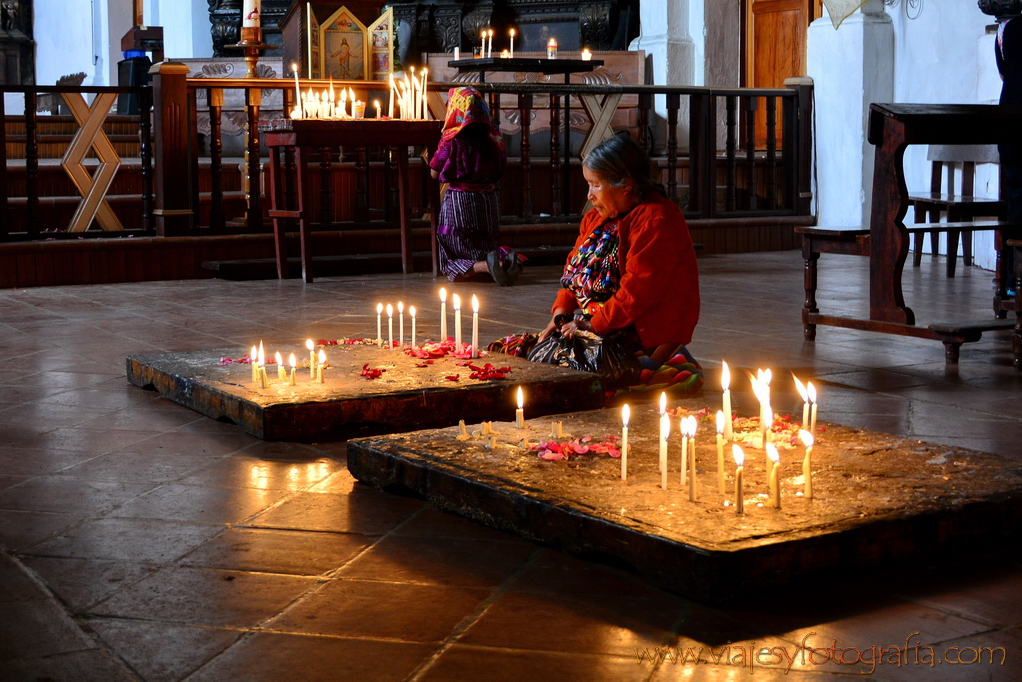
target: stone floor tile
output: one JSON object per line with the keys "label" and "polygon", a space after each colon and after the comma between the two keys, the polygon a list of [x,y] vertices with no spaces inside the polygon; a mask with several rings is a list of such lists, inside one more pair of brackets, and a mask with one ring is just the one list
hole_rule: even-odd
{"label": "stone floor tile", "polygon": [[675,603],[676,598],[653,587],[639,576],[606,566],[580,559],[552,549],[543,549],[538,551],[528,565],[506,589],[513,592],[532,592],[579,596],[615,596],[633,598],[664,599]]}
{"label": "stone floor tile", "polygon": [[254,515],[270,507],[285,496],[285,492],[277,490],[245,489],[236,488],[228,489],[176,484],[172,483],[160,486],[118,507],[109,515],[121,518],[156,519],[207,524],[240,524]]}
{"label": "stone floor tile", "polygon": [[983,623],[995,628],[1022,626],[1022,570],[1003,570],[980,576],[961,576],[949,584],[943,580],[934,580],[929,584],[901,594],[919,604]]}
{"label": "stone floor tile", "polygon": [[8,661],[19,658],[37,658],[59,654],[98,648],[96,644],[85,634],[56,601],[39,594],[38,598],[3,603],[3,616],[0,620],[0,661]]}
{"label": "stone floor tile", "polygon": [[280,504],[249,521],[246,525],[253,527],[278,528],[317,531],[330,531],[376,535],[388,532],[422,508],[424,504],[421,500],[394,497],[359,484],[347,495],[297,492],[291,495]]}
{"label": "stone floor tile", "polygon": [[166,567],[138,582],[124,588],[88,609],[93,615],[160,621],[172,623],[218,627],[250,628],[274,616],[300,596],[316,586],[317,579],[288,575],[174,567]]}
{"label": "stone floor tile", "polygon": [[134,483],[106,480],[89,480],[63,475],[48,475],[28,479],[19,485],[0,491],[0,508],[10,510],[99,515],[153,488],[150,483]]}
{"label": "stone floor tile", "polygon": [[8,510],[0,510],[0,545],[12,551],[22,550],[80,522],[84,516],[78,515],[43,512],[31,512]]}
{"label": "stone floor tile", "polygon": [[33,556],[46,556],[71,558],[117,560],[135,562],[168,563],[177,559],[221,530],[219,526],[201,525],[153,519],[104,518],[86,520],[22,551]]}
{"label": "stone floor tile", "polygon": [[467,680],[486,680],[490,682],[518,682],[522,680],[541,682],[564,680],[584,680],[588,682],[637,682],[647,680],[650,670],[636,664],[635,658],[600,655],[581,655],[569,650],[554,652],[517,651],[455,644],[444,651],[422,675],[416,678],[416,682],[461,682]]}
{"label": "stone floor tile", "polygon": [[76,682],[136,682],[137,678],[118,661],[105,651],[98,649],[90,649],[35,658],[21,658],[4,663],[4,674],[7,679],[16,680],[57,681],[72,680]]}
{"label": "stone floor tile", "polygon": [[295,491],[306,490],[323,480],[342,465],[333,460],[313,455],[302,461],[277,461],[249,455],[247,449],[232,456],[218,459],[183,478],[180,482],[184,484],[213,487],[249,488],[262,490]]}
{"label": "stone floor tile", "polygon": [[489,594],[488,590],[447,586],[353,580],[332,580],[313,592],[278,616],[265,623],[263,628],[275,631],[361,638],[380,638],[410,642],[443,642],[458,624],[474,613]]}
{"label": "stone floor tile", "polygon": [[325,574],[339,568],[375,540],[364,535],[269,529],[229,528],[177,561],[182,566],[226,569],[311,576]]}
{"label": "stone floor tile", "polygon": [[493,529],[460,516],[433,508],[427,508],[393,531],[393,535],[420,538],[458,538],[485,541],[532,545],[518,536]]}
{"label": "stone floor tile", "polygon": [[[206,466],[210,460],[210,456],[203,454],[178,454],[171,458],[165,457],[154,457],[152,452],[133,452],[117,451],[99,456],[65,469],[64,474],[75,478],[89,480],[110,480],[128,482],[146,482],[157,485],[178,479],[195,470]],[[0,489],[4,485],[0,479]]]}
{"label": "stone floor tile", "polygon": [[149,563],[27,556],[22,560],[25,567],[30,570],[69,608],[75,612],[83,612],[91,605],[127,585],[134,583],[158,570],[159,566]]}

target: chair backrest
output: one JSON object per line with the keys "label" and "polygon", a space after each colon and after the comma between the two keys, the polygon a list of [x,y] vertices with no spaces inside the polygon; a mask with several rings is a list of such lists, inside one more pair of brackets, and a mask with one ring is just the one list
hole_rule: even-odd
{"label": "chair backrest", "polygon": [[[955,197],[955,175],[958,162],[952,161],[936,161],[932,161],[930,191],[935,194],[941,193],[943,170],[947,168],[947,178],[945,194]],[[976,162],[971,161],[960,162],[962,167],[961,191],[959,195],[964,198],[970,198],[974,196],[975,173]]]}

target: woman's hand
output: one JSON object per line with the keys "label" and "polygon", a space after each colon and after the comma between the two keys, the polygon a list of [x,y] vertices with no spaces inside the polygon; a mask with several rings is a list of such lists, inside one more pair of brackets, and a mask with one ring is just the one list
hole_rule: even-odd
{"label": "woman's hand", "polygon": [[594,330],[591,323],[587,320],[581,319],[576,319],[562,325],[562,326],[560,331],[565,338],[572,338],[577,331],[582,331],[593,332]]}
{"label": "woman's hand", "polygon": [[557,321],[558,316],[570,312],[562,308],[558,308],[553,311],[553,314],[549,323],[539,335],[538,341],[543,341],[554,332],[558,330]]}

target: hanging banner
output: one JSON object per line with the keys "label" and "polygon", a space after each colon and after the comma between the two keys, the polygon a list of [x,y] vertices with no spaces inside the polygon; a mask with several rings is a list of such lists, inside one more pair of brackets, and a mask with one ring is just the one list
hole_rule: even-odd
{"label": "hanging banner", "polygon": [[865,4],[869,0],[823,0],[835,29],[837,29],[845,19]]}

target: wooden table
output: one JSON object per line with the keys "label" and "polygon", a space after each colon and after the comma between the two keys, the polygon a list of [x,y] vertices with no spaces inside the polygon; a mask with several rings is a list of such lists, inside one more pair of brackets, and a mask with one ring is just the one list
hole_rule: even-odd
{"label": "wooden table", "polygon": [[[412,245],[410,232],[408,146],[425,146],[431,155],[439,144],[442,121],[354,119],[346,120],[278,119],[259,125],[270,154],[270,183],[271,209],[268,213],[273,220],[278,276],[287,279],[287,256],[285,240],[285,219],[298,219],[303,277],[305,282],[313,282],[312,255],[309,242],[310,228],[306,207],[310,205],[309,185],[305,177],[309,160],[306,150],[340,146],[359,147],[383,146],[393,148],[398,172],[399,202],[402,265],[404,273],[413,272]],[[432,262],[434,277],[438,272],[437,243],[436,232],[440,201],[438,183],[429,182],[429,194]],[[287,206],[286,172],[281,165],[281,153],[293,150],[295,163],[294,180],[296,207]]]}

